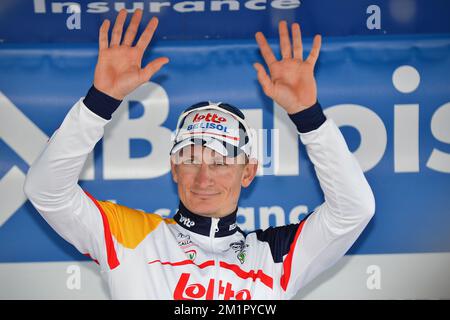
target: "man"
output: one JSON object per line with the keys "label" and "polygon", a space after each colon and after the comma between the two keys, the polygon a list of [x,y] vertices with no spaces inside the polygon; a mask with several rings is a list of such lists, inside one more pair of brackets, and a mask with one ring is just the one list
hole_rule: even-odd
{"label": "man", "polygon": [[299,24],[292,24],[292,46],[286,22],[279,23],[281,60],[277,60],[262,33],[256,33],[256,40],[270,72],[270,77],[260,63],[254,63],[258,79],[266,95],[274,100],[284,109],[295,124],[315,169],[326,201],[299,223],[244,234],[236,225],[236,213],[241,187],[248,187],[256,175],[255,144],[250,128],[239,109],[224,103],[203,102],[190,107],[180,116],[170,156],[172,177],[178,185],[179,209],[173,219],[167,219],[106,201],[100,201],[81,189],[77,182],[86,158],[103,135],[104,128],[124,97],[153,76],[170,59],[161,56],[141,69],[141,59],[156,29],[158,20],[152,17],[136,44],[132,46],[142,15],[142,10],[136,10],[122,40],[126,11],[122,9],[117,17],[108,43],[109,20],[104,21],[99,31],[99,55],[93,85],[84,99],[80,99],[71,109],[60,127],[51,137],[45,149],[29,170],[24,189],[31,202],[49,224],[65,239],[74,245],[79,251],[92,257],[100,266],[114,299],[288,299],[317,275],[340,259],[355,241],[375,213],[375,202],[372,192],[357,161],[349,151],[340,131],[332,120],[326,118],[317,100],[317,91],[313,71],[319,55],[321,36],[315,36],[310,56],[304,61]]}

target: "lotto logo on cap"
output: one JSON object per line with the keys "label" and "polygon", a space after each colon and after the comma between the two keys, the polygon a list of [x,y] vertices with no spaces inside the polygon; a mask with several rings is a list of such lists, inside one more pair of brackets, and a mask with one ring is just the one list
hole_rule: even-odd
{"label": "lotto logo on cap", "polygon": [[216,137],[238,147],[240,138],[239,131],[239,122],[231,116],[219,111],[213,112],[206,110],[199,112],[194,112],[186,117],[184,124],[180,131],[180,138],[185,139],[196,135],[200,135],[208,137]]}
{"label": "lotto logo on cap", "polygon": [[193,119],[193,122],[197,122],[203,120],[210,122],[209,121],[216,123],[226,122],[226,117],[221,116],[216,113],[212,113],[212,114],[208,112],[206,115],[201,115],[203,114],[196,113]]}
{"label": "lotto logo on cap", "polygon": [[228,105],[218,104],[209,102],[197,107],[190,107],[180,116],[173,142],[174,143],[170,154],[174,154],[186,146],[194,144],[199,144],[212,149],[227,157],[234,157],[243,152],[249,157],[251,156],[251,148],[253,141],[249,134],[249,128],[242,113],[236,108]]}

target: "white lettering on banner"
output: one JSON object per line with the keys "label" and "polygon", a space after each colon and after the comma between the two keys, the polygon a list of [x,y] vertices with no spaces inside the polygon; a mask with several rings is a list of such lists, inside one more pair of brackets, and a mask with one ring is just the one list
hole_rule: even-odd
{"label": "white lettering on banner", "polygon": [[35,13],[46,13],[46,4],[45,0],[33,0],[34,10]]}
{"label": "white lettering on banner", "polygon": [[[285,221],[285,215],[284,210],[282,207],[278,206],[274,206],[270,207],[261,207],[260,210],[260,228],[262,229],[266,229],[272,225],[277,225],[275,226],[284,225]],[[275,223],[273,224],[270,223],[270,219],[271,215],[275,217]]]}
{"label": "white lettering on banner", "polygon": [[[282,226],[288,224],[293,224],[297,223],[303,219],[299,215],[305,215],[309,212],[308,210],[308,206],[304,205],[299,205],[293,207],[289,212],[288,217],[288,221],[286,221],[286,214],[284,210],[281,206],[260,207],[258,216],[260,217],[260,222],[258,228],[265,229],[271,226]],[[241,229],[248,231],[254,230],[257,226],[252,225],[253,229],[248,228],[248,227],[241,224]],[[270,223],[270,219],[271,215],[275,217],[275,223]],[[239,207],[238,215],[241,215],[242,210],[247,208],[243,208]],[[254,210],[252,207],[252,211],[254,214]],[[314,210],[317,210],[317,206]]]}
{"label": "white lettering on banner", "polygon": [[62,3],[53,3],[51,4],[51,8],[53,13],[61,13],[65,12],[64,8],[66,7],[68,11],[71,7],[78,7],[79,11],[76,12],[82,13],[81,12],[81,8],[79,4],[75,2],[66,2]]}
{"label": "white lettering on banner", "polygon": [[191,12],[204,12],[205,10],[205,5],[204,1],[183,1],[177,3],[173,5],[173,9],[178,12],[182,13]]}
{"label": "white lettering on banner", "polygon": [[251,10],[265,10],[266,8],[266,6],[267,0],[253,0],[245,2],[245,7]]}
{"label": "white lettering on banner", "polygon": [[273,174],[277,176],[299,175],[299,152],[298,148],[299,140],[296,127],[292,121],[289,118],[288,114],[279,106],[274,102],[273,110],[274,118],[274,132],[276,134],[272,137],[273,153],[272,157],[274,161]]}
{"label": "white lettering on banner", "polygon": [[157,13],[161,12],[161,8],[165,7],[169,7],[170,9],[171,3],[169,2],[152,2],[149,4],[149,8],[150,12],[154,12]]}
{"label": "white lettering on banner", "polygon": [[396,90],[402,93],[406,94],[411,93],[417,89],[420,83],[420,75],[418,71],[414,67],[407,65],[402,65],[394,70],[392,77],[392,82]]}
{"label": "white lettering on banner", "polygon": [[253,230],[256,228],[255,219],[255,208],[249,207],[243,208],[239,207],[238,209],[237,216],[241,216],[244,218],[244,222],[242,223],[237,222],[239,226],[243,231],[248,230]]}
{"label": "white lettering on banner", "polygon": [[257,176],[263,176],[263,169],[264,161],[261,161],[261,159],[265,159],[263,157],[264,144],[263,146],[263,131],[261,130],[263,126],[263,113],[261,109],[241,109],[249,125],[253,131],[257,141],[257,158],[259,159],[258,164]]}
{"label": "white lettering on banner", "polygon": [[[42,131],[30,120],[0,91],[0,138],[18,155],[30,166],[41,152],[47,142],[49,137]],[[0,196],[2,200],[0,203],[0,227],[24,204],[27,199],[23,191],[23,186],[25,179],[25,173],[20,170],[17,166],[13,165],[9,171],[0,178]],[[84,170],[81,179],[94,180],[93,161],[93,157],[91,153],[84,167]],[[21,134],[17,134],[18,127]]]}
{"label": "white lettering on banner", "polygon": [[[105,13],[109,12],[108,2],[95,2],[93,3],[88,3],[87,6],[87,13]],[[143,9],[143,6],[140,8],[139,3],[137,3],[135,8]]]}
{"label": "white lettering on banner", "polygon": [[394,112],[394,171],[397,172],[419,172],[419,104],[405,104],[403,105],[394,105]]}
{"label": "white lettering on banner", "polygon": [[295,223],[301,220],[300,215],[305,215],[305,216],[309,213],[308,208],[308,206],[304,205],[299,205],[292,208],[289,214],[289,223]]}
{"label": "white lettering on banner", "polygon": [[102,1],[85,2],[81,3],[75,1],[67,2],[40,0],[33,0],[33,8],[35,13],[40,14],[47,14],[47,3],[50,4],[51,13],[64,13],[64,7],[68,7],[74,5],[80,6],[81,4],[86,7],[86,12],[96,14],[109,12],[110,10],[119,11],[124,8],[129,12],[133,12],[137,9],[147,10],[151,13],[159,13],[166,10],[172,10],[179,13],[203,12],[210,11],[235,11],[242,10],[241,3],[244,9],[251,10],[266,10],[271,8],[289,10],[300,7],[301,3],[299,0],[249,0],[245,1],[227,0],[201,1],[170,1],[158,2],[147,0],[148,1],[131,2],[119,1],[110,3]]}
{"label": "white lettering on banner", "polygon": [[[437,109],[433,115],[431,121],[431,130],[434,137],[438,140],[444,143],[450,144],[450,101]],[[434,148],[428,160],[426,165],[427,167],[436,171],[446,173],[450,173],[450,154],[439,150]]]}
{"label": "white lettering on banner", "polygon": [[[148,179],[162,176],[170,171],[169,155],[171,131],[161,125],[166,121],[169,111],[169,100],[164,89],[155,83],[146,83],[130,94],[113,116],[111,123],[106,126],[103,142],[103,178],[108,179]],[[362,140],[354,154],[364,172],[374,168],[385,154],[387,143],[387,131],[382,119],[368,107],[352,104],[344,104],[328,107],[323,111],[339,126],[350,126],[358,131]],[[29,165],[35,160],[46,144],[48,137],[31,121],[4,95],[0,91],[0,138]],[[429,128],[427,123],[419,123],[420,108],[418,104],[394,104],[393,112],[394,118],[392,138],[393,146],[394,172],[420,172],[419,124],[423,131]],[[262,130],[257,130],[258,140],[258,158],[263,160],[258,169],[258,175],[274,173],[276,175],[300,175],[298,156],[298,143],[294,142],[295,132],[289,119],[282,115],[278,106],[274,105],[274,129],[270,131],[279,135],[272,139],[273,148],[270,157],[274,160],[269,163],[274,169],[262,167],[267,159],[262,154],[266,150]],[[11,167],[0,179],[0,195],[3,199],[0,203],[0,227],[26,200],[22,187],[25,175],[18,167],[11,163]],[[435,110],[431,118],[430,127],[432,136],[441,143],[450,144],[450,101]],[[420,74],[411,66],[400,66],[393,74],[393,84],[398,91],[405,94],[413,92],[420,84]],[[450,173],[450,153],[435,146],[428,158],[426,167],[437,172]],[[151,144],[151,153],[144,157],[130,158],[130,143],[131,139],[143,139]],[[255,109],[242,110],[253,128],[260,129],[263,122],[263,110]],[[128,105],[129,101],[139,101],[144,108],[144,115],[136,119],[129,119]],[[90,153],[79,180],[94,180],[93,154]],[[251,230],[255,223],[253,213],[244,210],[245,227]],[[40,5],[44,2],[35,0],[35,4]],[[416,74],[411,81],[408,75]],[[9,194],[21,195],[16,197],[9,196]],[[21,134],[16,134],[19,127]],[[43,7],[37,7],[42,11]]]}
{"label": "white lettering on banner", "polygon": [[275,0],[271,2],[271,6],[276,9],[294,9],[300,6],[301,2],[298,0]]}
{"label": "white lettering on banner", "polygon": [[[103,141],[104,163],[104,180],[121,179],[146,179],[155,178],[164,175],[169,172],[170,168],[169,154],[170,148],[171,130],[162,126],[162,124],[167,118],[169,111],[169,100],[166,92],[162,87],[154,83],[151,82],[143,84],[126,97],[121,106],[114,114],[110,124],[105,127],[105,137]],[[135,158],[130,158],[130,143],[131,139],[143,139],[151,144],[151,153],[143,157]],[[144,108],[144,112],[142,116],[136,119],[129,119],[129,101],[138,101]]]}
{"label": "white lettering on banner", "polygon": [[118,12],[123,9],[127,9],[128,12],[133,12],[137,9],[141,9],[144,10],[144,6],[143,2],[132,2],[132,7],[127,7],[127,4],[129,4],[129,2],[115,2],[114,5],[114,10]]}
{"label": "white lettering on banner", "polygon": [[358,130],[361,137],[361,141],[359,147],[353,153],[355,157],[358,161],[363,171],[367,171],[376,166],[383,156],[387,145],[387,134],[386,129],[382,120],[377,114],[367,107],[351,104],[343,104],[330,107],[324,110],[325,116],[332,118],[337,126],[350,126]]}
{"label": "white lettering on banner", "polygon": [[27,199],[23,191],[23,188],[25,180],[25,175],[17,166],[13,166],[0,180],[0,194],[2,201],[0,201],[0,227],[25,203]]}
{"label": "white lettering on banner", "polygon": [[232,11],[236,11],[239,10],[239,5],[240,7],[239,1],[235,0],[222,0],[220,1],[211,1],[211,11],[222,11],[222,7],[225,5],[228,6],[228,10]]}

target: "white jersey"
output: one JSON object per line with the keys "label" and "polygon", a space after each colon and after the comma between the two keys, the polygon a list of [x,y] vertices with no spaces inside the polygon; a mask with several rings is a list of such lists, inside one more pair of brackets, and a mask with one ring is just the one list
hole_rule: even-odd
{"label": "white jersey", "polygon": [[53,229],[82,253],[88,255],[98,263],[113,299],[289,299],[316,276],[339,260],[353,244],[372,217],[375,210],[374,196],[356,159],[349,150],[339,129],[329,117],[319,127],[299,135],[313,164],[326,200],[299,223],[246,233],[242,232],[236,224],[236,211],[221,219],[203,217],[191,212],[180,202],[179,209],[174,218],[168,219],[153,213],[148,213],[105,201],[98,200],[78,185],[79,176],[88,155],[104,134],[104,128],[110,120],[94,112],[99,106],[87,107],[86,99],[80,99],[70,110],[59,129],[52,135],[43,151],[28,172],[24,190],[32,204]]}

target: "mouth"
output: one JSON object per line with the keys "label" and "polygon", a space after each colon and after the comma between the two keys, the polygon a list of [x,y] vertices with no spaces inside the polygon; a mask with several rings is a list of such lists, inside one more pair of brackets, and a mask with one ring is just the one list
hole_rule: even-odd
{"label": "mouth", "polygon": [[203,198],[207,198],[219,195],[219,193],[215,192],[217,193],[210,192],[196,191],[192,191],[191,189],[191,192],[194,196]]}

